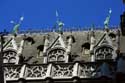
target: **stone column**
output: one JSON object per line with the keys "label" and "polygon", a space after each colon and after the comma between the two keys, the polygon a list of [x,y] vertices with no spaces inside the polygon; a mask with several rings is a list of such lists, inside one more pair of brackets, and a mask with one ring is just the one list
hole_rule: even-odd
{"label": "stone column", "polygon": [[68,40],[68,44],[66,52],[68,53],[71,52],[72,43],[72,39],[71,36]]}
{"label": "stone column", "polygon": [[48,64],[46,76],[47,78],[51,77],[52,65],[52,63],[51,63],[49,64]]}
{"label": "stone column", "polygon": [[94,33],[94,31],[91,31],[91,32],[90,45],[90,50],[91,58],[91,62],[94,62],[95,61],[94,50],[94,46],[96,45],[96,41]]}
{"label": "stone column", "polygon": [[47,63],[47,53],[46,55],[47,51],[47,50],[49,46],[49,41],[48,36],[45,36],[45,40],[44,45],[43,54],[44,58],[43,63]]}
{"label": "stone column", "polygon": [[16,64],[20,63],[19,62],[19,56],[21,55],[24,48],[24,44],[25,40],[23,39],[20,44],[20,46],[17,53],[17,59]]}
{"label": "stone column", "polygon": [[19,76],[21,78],[25,78],[24,75],[25,75],[26,65],[24,64],[21,68],[21,70]]}
{"label": "stone column", "polygon": [[68,63],[69,61],[69,55],[71,52],[72,45],[73,41],[73,36],[69,36],[68,39],[68,44],[66,49],[65,58],[65,62]]}
{"label": "stone column", "polygon": [[79,63],[77,61],[74,65],[73,69],[73,73],[72,71],[74,77],[78,77],[78,73]]}

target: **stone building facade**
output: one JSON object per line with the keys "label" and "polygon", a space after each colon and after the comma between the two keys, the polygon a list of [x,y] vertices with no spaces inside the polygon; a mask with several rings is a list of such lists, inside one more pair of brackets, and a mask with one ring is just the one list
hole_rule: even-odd
{"label": "stone building facade", "polygon": [[5,43],[4,44],[5,46],[3,50],[4,75],[5,82],[8,83],[90,83],[92,82],[97,83],[101,82],[116,83],[120,82],[123,83],[125,82],[125,58],[124,53],[125,51],[120,51],[125,48],[120,48],[124,43],[122,39],[124,39],[119,28],[116,29],[108,30],[107,29],[103,30],[95,30],[91,29],[90,31],[77,31],[58,33],[59,32],[39,33],[34,33],[20,34],[15,37],[10,34],[5,36],[4,39]]}

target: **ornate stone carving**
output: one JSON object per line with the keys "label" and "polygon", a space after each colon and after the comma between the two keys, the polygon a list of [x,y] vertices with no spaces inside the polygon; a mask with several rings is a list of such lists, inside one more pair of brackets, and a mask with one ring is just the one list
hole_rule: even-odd
{"label": "ornate stone carving", "polygon": [[15,66],[12,66],[4,67],[4,74],[6,79],[12,79],[19,78],[20,70],[21,70],[21,66],[13,65]]}
{"label": "ornate stone carving", "polygon": [[31,78],[43,77],[46,76],[47,68],[47,66],[43,65],[38,65],[34,66],[27,66],[26,71],[26,77]]}
{"label": "ornate stone carving", "polygon": [[96,66],[95,65],[83,64],[79,66],[78,75],[83,78],[89,78],[95,75],[95,71],[94,73],[95,69]]}
{"label": "ornate stone carving", "polygon": [[96,60],[102,60],[109,59],[113,59],[113,48],[110,46],[106,45],[102,45],[102,46],[97,47],[95,51],[95,54]]}
{"label": "ornate stone carving", "polygon": [[[40,64],[30,65],[26,65],[20,66],[22,65],[17,65],[5,66],[4,68],[4,72],[6,80],[10,80],[8,81],[14,80],[18,80],[20,78],[30,79],[34,80],[39,79],[44,79],[48,77],[51,77],[53,79],[61,79],[77,77],[82,78],[97,78],[100,73],[100,68],[102,69],[102,73],[103,73],[103,69],[105,73],[105,69],[107,72],[107,69],[103,68],[104,67],[106,66],[104,65],[101,67],[100,65],[103,63],[94,63],[96,62],[90,63],[80,63],[76,62],[75,64],[73,63],[58,63],[52,64],[54,63],[48,64]],[[115,71],[114,63],[110,63],[112,64],[108,64],[110,65],[109,69],[112,69],[109,71],[113,71],[111,73],[111,77]],[[23,67],[25,67],[24,71],[22,72]],[[21,75],[20,73],[22,73],[22,77]]]}
{"label": "ornate stone carving", "polygon": [[49,62],[58,61],[64,61],[65,58],[64,55],[65,50],[62,48],[53,48],[55,49],[51,49],[48,53],[48,60]]}
{"label": "ornate stone carving", "polygon": [[17,58],[16,54],[17,54],[15,50],[9,49],[7,51],[6,49],[3,53],[3,63],[16,63],[16,56]]}
{"label": "ornate stone carving", "polygon": [[54,67],[52,69],[52,75],[51,73],[52,77],[63,77],[61,78],[66,77],[72,77],[73,67],[73,65],[65,64],[60,65],[62,64],[58,65],[54,65]]}

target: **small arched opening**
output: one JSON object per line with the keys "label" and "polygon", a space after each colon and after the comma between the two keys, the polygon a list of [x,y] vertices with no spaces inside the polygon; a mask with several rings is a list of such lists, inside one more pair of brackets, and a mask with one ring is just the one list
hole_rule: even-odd
{"label": "small arched opening", "polygon": [[82,47],[82,53],[83,55],[87,55],[90,54],[90,44],[91,43],[87,42],[83,44]]}

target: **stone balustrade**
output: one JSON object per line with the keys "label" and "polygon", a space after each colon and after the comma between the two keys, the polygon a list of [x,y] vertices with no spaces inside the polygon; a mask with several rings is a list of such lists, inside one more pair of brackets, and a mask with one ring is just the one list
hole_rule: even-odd
{"label": "stone balustrade", "polygon": [[[16,65],[11,64],[13,65],[8,64],[10,65],[5,65],[4,68],[4,73],[6,81],[10,81],[17,80],[21,78],[25,79],[26,80],[43,80],[47,78],[58,79],[71,79],[75,77],[82,78],[96,78],[98,68],[100,67],[102,63],[92,62],[80,63],[82,62],[76,62],[72,63],[56,63],[40,64],[32,64]],[[110,68],[111,66],[114,70],[114,66],[113,64],[115,63],[110,62]],[[109,64],[108,62],[107,64]]]}

